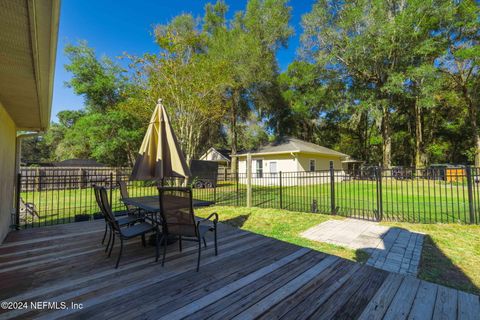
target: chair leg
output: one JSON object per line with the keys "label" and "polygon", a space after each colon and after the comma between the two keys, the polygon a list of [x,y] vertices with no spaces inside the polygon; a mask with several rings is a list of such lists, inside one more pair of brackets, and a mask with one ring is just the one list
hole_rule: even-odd
{"label": "chair leg", "polygon": [[106,249],[105,248],[105,252],[107,252],[109,248],[112,238],[112,231],[110,227],[108,228],[109,230],[109,238]]}
{"label": "chair leg", "polygon": [[214,238],[215,252],[216,257],[218,254],[217,236],[217,230],[215,226],[214,233]]}
{"label": "chair leg", "polygon": [[162,240],[163,244],[163,253],[162,264],[162,268],[164,265],[166,256],[167,240],[167,235],[163,234],[162,236],[163,242]]}
{"label": "chair leg", "polygon": [[196,270],[198,273],[200,265],[201,251],[201,239],[198,239],[198,253],[197,266]]}
{"label": "chair leg", "polygon": [[182,236],[179,236],[178,240],[179,242],[179,251],[182,252]]}
{"label": "chair leg", "polygon": [[155,243],[156,257],[155,262],[158,262],[159,256],[159,237],[158,239],[159,232],[160,231],[156,230],[155,239]]}
{"label": "chair leg", "polygon": [[114,246],[115,240],[115,234],[116,233],[112,232],[113,236],[112,242],[108,255],[108,257],[110,257]]}
{"label": "chair leg", "polygon": [[102,241],[102,246],[104,243],[106,238],[107,232],[107,226],[108,228],[107,223],[105,223],[105,230]]}
{"label": "chair leg", "polygon": [[146,247],[146,245],[145,234],[142,234],[141,238],[142,242],[142,246],[145,247]]}
{"label": "chair leg", "polygon": [[120,249],[116,264],[115,268],[117,269],[119,265],[120,260],[122,255],[123,249],[123,239],[124,238],[120,237],[120,241],[121,241],[120,245]]}
{"label": "chair leg", "polygon": [[202,237],[205,249],[206,247],[207,249],[207,245],[205,237]]}

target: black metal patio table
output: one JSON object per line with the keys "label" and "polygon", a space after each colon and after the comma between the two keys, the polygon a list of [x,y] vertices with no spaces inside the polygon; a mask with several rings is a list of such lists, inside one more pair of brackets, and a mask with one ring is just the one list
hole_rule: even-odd
{"label": "black metal patio table", "polygon": [[[142,196],[138,197],[134,197],[124,198],[122,200],[126,205],[130,205],[138,208],[144,211],[147,215],[151,216],[146,218],[149,219],[154,223],[161,224],[160,220],[157,214],[160,212],[160,207],[159,196]],[[179,201],[180,197],[169,195],[164,198],[164,209],[174,210],[177,205],[179,210],[184,206],[178,206]],[[214,204],[214,202],[195,199],[193,199],[192,202],[193,207],[204,207],[209,206]],[[155,244],[154,236],[150,236],[149,243],[153,245]],[[169,245],[177,240],[172,238],[167,241]]]}
{"label": "black metal patio table", "polygon": [[[134,206],[145,211],[149,213],[154,213],[159,212],[160,209],[159,196],[142,196],[138,197],[132,197],[121,199],[127,205]],[[168,195],[170,196],[165,196],[165,200],[164,207],[169,209],[175,209],[177,203],[180,198],[172,195]],[[208,201],[193,199],[192,203],[194,207],[204,207],[209,206],[215,203],[212,201]]]}

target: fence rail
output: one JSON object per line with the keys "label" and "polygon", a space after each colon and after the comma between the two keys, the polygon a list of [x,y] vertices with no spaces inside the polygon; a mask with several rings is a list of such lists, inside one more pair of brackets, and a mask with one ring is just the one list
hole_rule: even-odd
{"label": "fence rail", "polygon": [[[480,224],[480,168],[468,167],[452,170],[447,168],[429,169],[384,169],[377,167],[371,167],[367,170],[353,174],[334,169],[311,172],[286,172],[254,174],[248,180],[246,174],[226,172],[211,188],[196,188],[193,192],[195,198],[202,200],[213,201],[218,205],[247,206],[247,189],[251,190],[251,204],[255,207],[274,208],[295,211],[331,214],[373,220],[402,221],[416,223],[455,223]],[[119,191],[116,187],[118,181],[126,181],[131,196],[157,195],[156,183],[129,181],[130,168],[62,168],[62,170],[22,170],[18,178],[16,222],[23,227],[31,227],[70,222],[99,217],[91,184],[103,185],[108,188],[113,210],[124,210]],[[180,179],[165,180],[166,184],[178,185],[186,183]],[[187,182],[193,185],[195,179]]]}

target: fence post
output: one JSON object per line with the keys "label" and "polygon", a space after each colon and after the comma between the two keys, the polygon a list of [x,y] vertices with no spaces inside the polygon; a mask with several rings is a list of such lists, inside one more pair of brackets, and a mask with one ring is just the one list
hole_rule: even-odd
{"label": "fence post", "polygon": [[213,187],[215,189],[213,190],[214,196],[214,203],[216,203],[216,193],[217,183],[216,181]]}
{"label": "fence post", "polygon": [[113,205],[113,172],[110,172],[110,208],[112,211]]}
{"label": "fence post", "polygon": [[279,174],[279,192],[280,209],[283,209],[283,203],[282,186],[282,171],[280,171]]}
{"label": "fence post", "polygon": [[236,204],[238,207],[239,203],[239,176],[238,171],[233,173],[234,175],[235,180],[236,184]]}
{"label": "fence post", "polygon": [[376,170],[377,171],[376,176],[377,184],[377,220],[380,221],[383,219],[383,205],[382,188],[383,190],[382,183],[382,171],[383,171],[381,166],[378,166]]}
{"label": "fence post", "polygon": [[246,171],[247,173],[247,207],[251,207],[252,205],[252,187],[251,183],[252,171],[252,162],[251,155],[249,152],[247,155]]}
{"label": "fence post", "polygon": [[330,202],[331,200],[331,214],[336,216],[337,212],[335,201],[335,178],[334,165],[333,161],[330,161],[330,181],[331,197]]}
{"label": "fence post", "polygon": [[20,209],[21,189],[21,184],[22,178],[21,173],[18,173],[17,176],[16,195],[16,199],[15,218],[15,229],[18,230],[20,229]]}
{"label": "fence post", "polygon": [[469,210],[470,224],[474,224],[475,222],[474,202],[473,195],[473,186],[472,181],[471,166],[467,165],[466,168],[467,187],[468,189],[468,196]]}
{"label": "fence post", "polygon": [[41,191],[41,185],[42,181],[41,176],[40,177],[41,172],[39,168],[38,167],[35,171],[34,187],[34,191]]}

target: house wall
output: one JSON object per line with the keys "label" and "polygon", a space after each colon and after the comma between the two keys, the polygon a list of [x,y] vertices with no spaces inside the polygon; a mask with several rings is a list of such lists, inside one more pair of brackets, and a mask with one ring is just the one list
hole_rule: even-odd
{"label": "house wall", "polygon": [[[317,155],[301,154],[279,154],[258,156],[252,155],[252,185],[280,185],[278,172],[282,172],[282,186],[308,185],[322,183],[329,183],[330,174],[328,171],[320,172],[309,172],[310,168],[309,163],[312,158],[316,161],[316,170],[329,170],[330,161],[334,161],[334,170],[342,170],[341,158],[333,157],[326,157]],[[239,158],[239,167],[240,183],[246,183],[246,156]],[[263,160],[263,174],[262,178],[256,176],[256,162],[259,158]],[[277,166],[277,173],[270,172],[270,162],[276,162]],[[335,172],[336,179],[343,179],[344,172]],[[296,173],[298,172],[306,172],[304,173]]]}
{"label": "house wall", "polygon": [[[316,155],[302,154],[295,154],[295,156],[291,154],[280,154],[259,156],[257,157],[252,154],[252,170],[255,174],[256,166],[256,159],[263,159],[263,173],[270,173],[270,162],[276,162],[277,172],[285,172],[310,171],[310,160],[315,160],[316,164],[316,170],[329,170],[330,165],[330,161],[334,161],[334,170],[342,170],[341,157],[329,157]],[[246,173],[246,157],[241,157],[239,160],[238,173]]]}
{"label": "house wall", "polygon": [[335,171],[336,170],[342,170],[342,165],[340,157],[331,157],[315,155],[303,154],[298,154],[298,161],[299,167],[298,171],[310,171],[310,160],[315,160],[316,164],[316,170],[329,170],[330,166],[330,161],[333,161]]}
{"label": "house wall", "polygon": [[9,230],[11,223],[11,216],[14,205],[15,168],[16,166],[16,125],[0,103],[0,244],[4,240]]}
{"label": "house wall", "polygon": [[[275,161],[277,170],[275,172],[294,172],[299,171],[298,163],[296,157],[290,154],[277,154],[273,155],[256,156],[252,155],[252,171],[255,175],[256,169],[256,161],[262,158],[263,162],[263,174],[273,173],[269,171],[271,167],[270,163]],[[239,158],[238,172],[241,174],[246,174],[246,157]]]}

